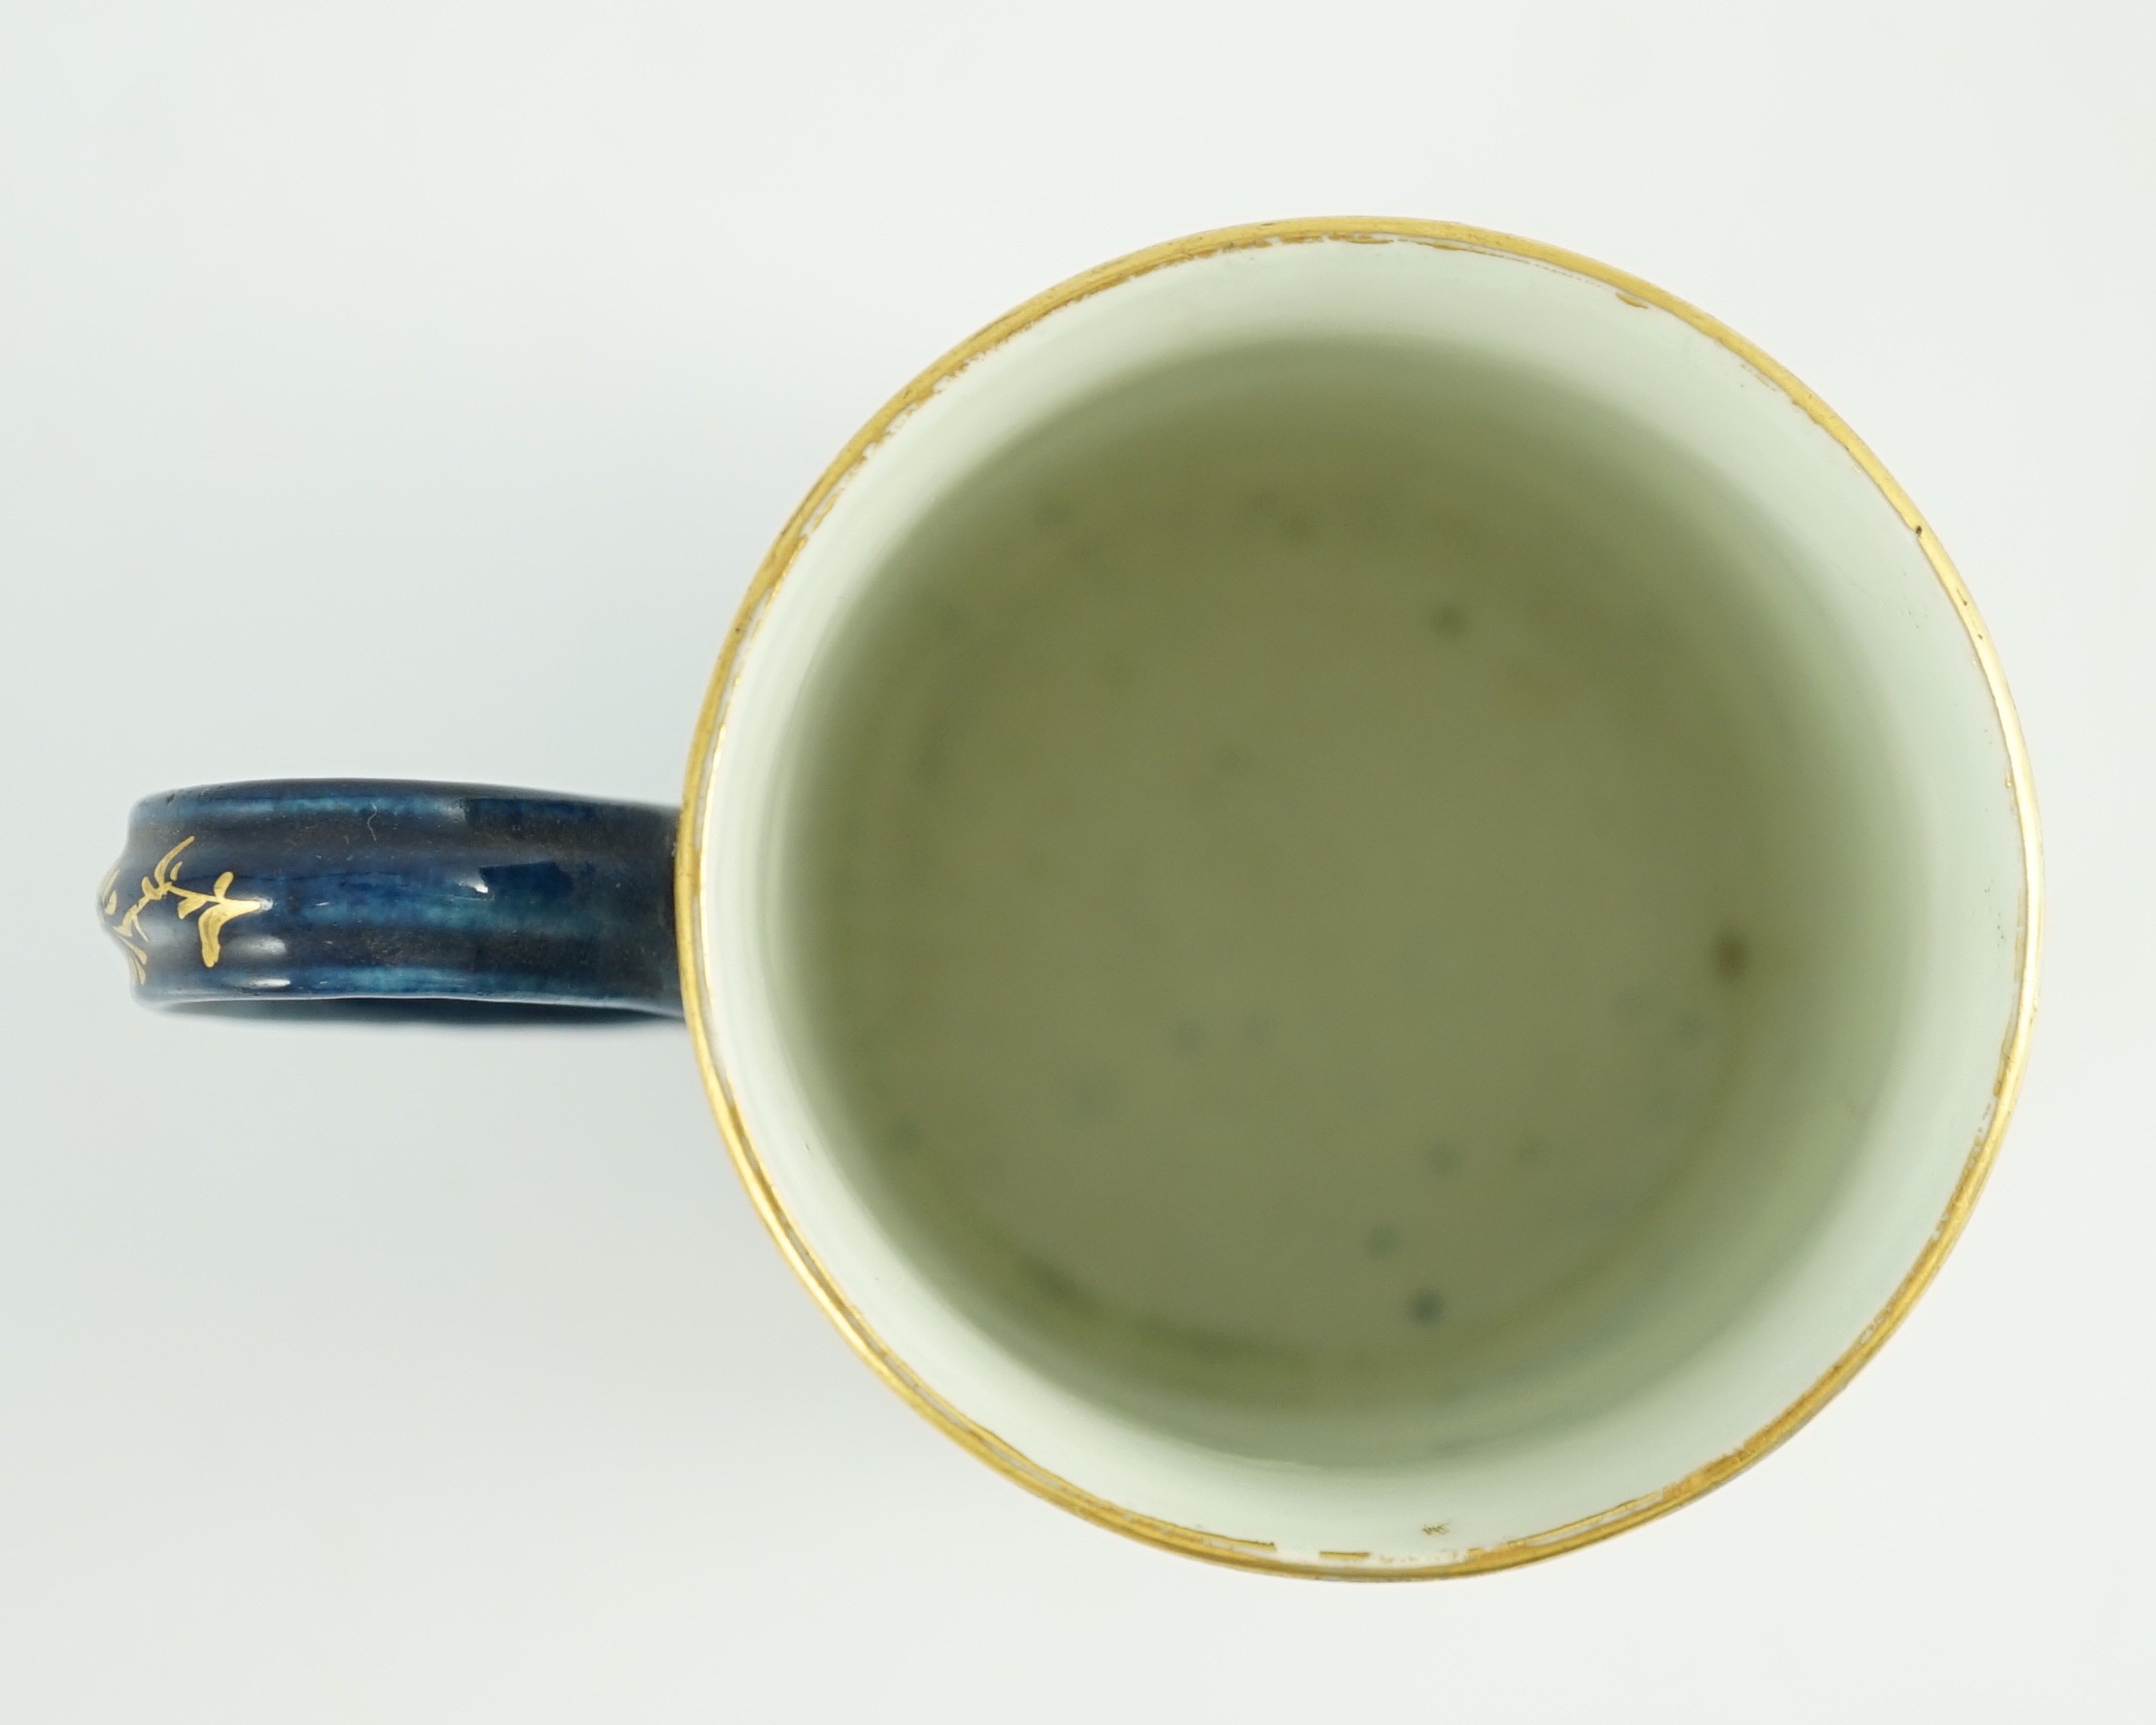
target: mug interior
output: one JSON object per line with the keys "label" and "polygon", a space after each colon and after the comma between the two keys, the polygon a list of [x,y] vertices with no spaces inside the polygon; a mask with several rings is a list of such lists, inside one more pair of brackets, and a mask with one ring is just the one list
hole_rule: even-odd
{"label": "mug interior", "polygon": [[784,558],[729,681],[723,749],[704,788],[698,963],[714,1070],[785,1234],[864,1345],[943,1417],[1117,1514],[1295,1565],[1444,1569],[1627,1503],[1730,1455],[1832,1368],[1921,1259],[1992,1122],[1995,1076],[2022,1005],[2024,839],[1996,692],[1918,534],[1857,459],[1790,395],[1671,310],[1542,260],[1402,238],[1226,250],[1128,278],[995,342],[890,431]]}

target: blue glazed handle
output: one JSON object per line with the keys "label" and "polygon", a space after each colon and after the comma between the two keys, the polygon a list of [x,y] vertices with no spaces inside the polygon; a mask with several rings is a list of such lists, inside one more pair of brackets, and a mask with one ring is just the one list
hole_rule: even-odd
{"label": "blue glazed handle", "polygon": [[135,805],[122,857],[97,894],[104,925],[124,949],[138,999],[155,1005],[240,1001],[381,999],[613,1009],[680,1015],[672,903],[675,811],[492,787],[385,780],[325,779],[232,783],[167,792]]}

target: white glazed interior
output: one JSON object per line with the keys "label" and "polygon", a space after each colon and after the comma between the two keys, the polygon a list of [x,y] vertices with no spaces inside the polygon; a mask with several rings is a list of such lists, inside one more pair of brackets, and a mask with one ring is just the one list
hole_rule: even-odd
{"label": "white glazed interior", "polygon": [[[1933,1237],[1993,1113],[1995,1081],[2019,1004],[2024,855],[2001,719],[1967,631],[1914,533],[1844,447],[1774,384],[1683,320],[1587,277],[1503,253],[1397,240],[1377,244],[1329,241],[1220,252],[1143,274],[1050,313],[950,378],[875,446],[801,543],[743,644],[726,698],[702,811],[701,941],[708,1051],[774,1200],[858,1323],[942,1407],[1053,1477],[1130,1515],[1214,1535],[1291,1564],[1441,1567],[1649,1499],[1743,1447],[1834,1366],[1890,1301]],[[1360,1454],[1320,1437],[1287,1458],[1087,1393],[966,1310],[849,1169],[843,1132],[785,996],[786,803],[814,714],[806,694],[872,585],[930,515],[1003,451],[1117,387],[1203,356],[1328,339],[1454,354],[1550,383],[1677,451],[1701,476],[1701,509],[1738,502],[1762,549],[1729,566],[1754,613],[1778,629],[1785,686],[1816,688],[1820,713],[1840,713],[1856,809],[1881,823],[1873,878],[1856,884],[1846,941],[1880,955],[1842,1017],[1872,1079],[1824,1089],[1761,1078],[1749,1130],[1781,1135],[1805,1177],[1696,1191],[1727,1250],[1694,1257],[1679,1293],[1642,1299],[1607,1346]]]}

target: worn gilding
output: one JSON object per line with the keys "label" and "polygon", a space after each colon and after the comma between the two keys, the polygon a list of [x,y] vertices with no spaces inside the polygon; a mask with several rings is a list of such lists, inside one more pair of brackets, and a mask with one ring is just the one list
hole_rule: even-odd
{"label": "worn gilding", "polygon": [[[1702,1495],[1774,1449],[1823,1407],[1878,1349],[1931,1281],[1966,1223],[2002,1136],[2022,1074],[2033,1020],[2040,932],[2040,869],[2036,813],[2025,748],[1993,645],[1959,576],[1912,502],[1865,445],[1819,397],[1766,355],[1712,318],[1646,282],[1590,259],[1531,241],[1466,226],[1391,219],[1339,218],[1262,224],[1200,234],[1148,249],[1078,276],[1011,312],[947,353],[895,396],[838,455],[788,522],[750,584],[715,671],[693,743],[677,855],[676,903],[684,1004],[705,1084],[731,1153],[760,1213],[787,1259],[847,1340],[892,1387],[961,1444],[1036,1494],[1115,1531],[1177,1551],[1240,1568],[1322,1577],[1392,1579],[1470,1573],[1534,1561],[1607,1537]],[[708,794],[741,654],[804,542],[864,460],[919,405],[959,372],[1050,313],[1145,274],[1197,259],[1252,248],[1321,242],[1420,245],[1479,252],[1531,262],[1601,284],[1631,305],[1671,314],[1729,351],[1828,432],[1865,473],[1913,535],[1960,620],[1997,713],[2021,842],[2022,878],[2016,928],[2016,999],[1997,1065],[1990,1107],[1929,1240],[1884,1305],[1823,1375],[1779,1414],[1735,1448],[1660,1489],[1533,1535],[1433,1561],[1394,1561],[1360,1551],[1322,1551],[1313,1561],[1283,1556],[1269,1542],[1160,1520],[1110,1502],[1048,1471],[952,1406],[885,1345],[834,1281],[780,1202],[712,1050],[701,884]],[[1446,1506],[1433,1503],[1425,1533],[1446,1529]]]}

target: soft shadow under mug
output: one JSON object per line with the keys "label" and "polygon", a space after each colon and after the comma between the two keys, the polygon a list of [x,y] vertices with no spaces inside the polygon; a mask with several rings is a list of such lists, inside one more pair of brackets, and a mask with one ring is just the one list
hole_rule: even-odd
{"label": "soft shadow under mug", "polygon": [[728,1146],[779,1248],[863,1358],[949,1434],[1033,1491],[1119,1531],[1198,1556],[1296,1574],[1406,1577],[1490,1569],[1581,1545],[1699,1495],[1783,1440],[1866,1361],[1925,1286],[1964,1222],[2002,1133],[2027,1046],[2037,943],[2037,852],[2027,764],[1989,640],[1933,532],[1868,451],[1787,371],[1702,313],[1607,266],[1497,233],[1416,222],[1321,219],[1200,234],[1103,266],[1017,309],[924,371],[842,450],[770,549],[728,636],[693,744],[682,812],[457,785],[325,780],[213,786],[146,800],[99,904],[148,1001],[446,1001],[682,1012]]}

